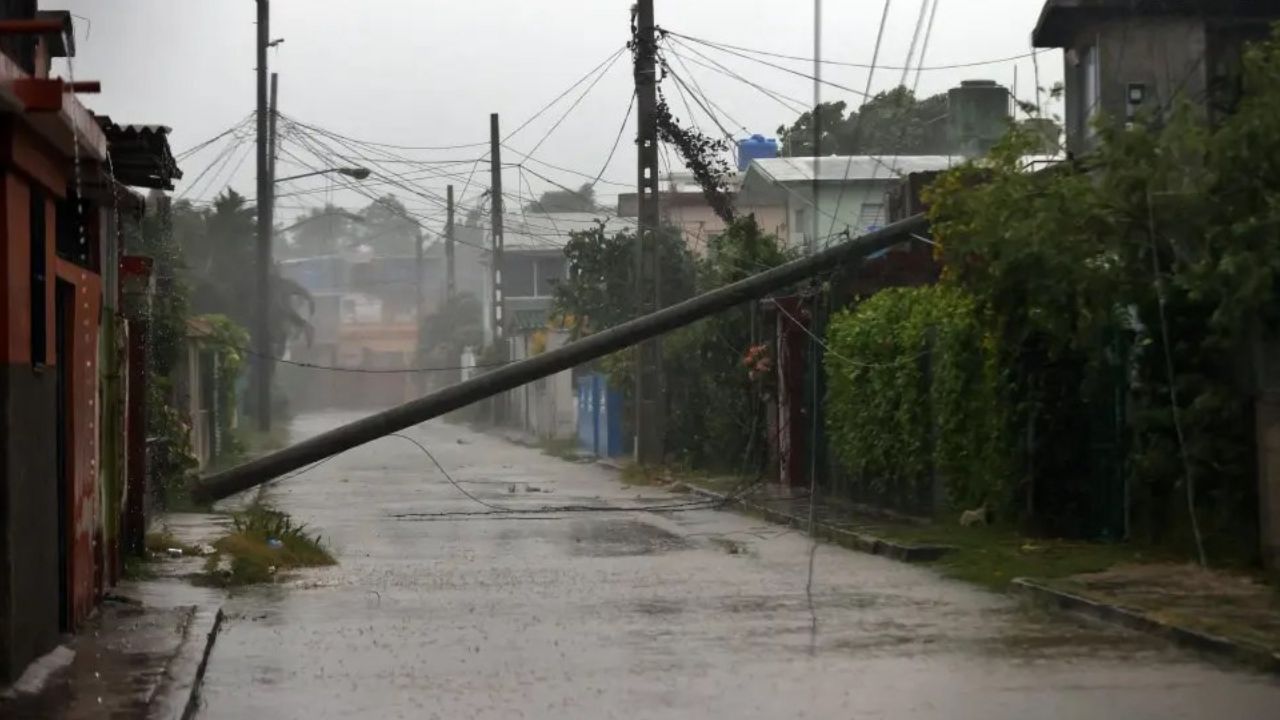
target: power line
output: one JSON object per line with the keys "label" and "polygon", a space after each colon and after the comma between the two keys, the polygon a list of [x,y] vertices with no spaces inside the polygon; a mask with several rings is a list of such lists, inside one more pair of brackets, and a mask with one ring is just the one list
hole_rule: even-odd
{"label": "power line", "polygon": [[[889,14],[892,4],[892,0],[885,0],[876,38],[872,60],[872,65],[869,69],[865,91],[862,97],[869,97],[870,90],[876,70],[875,64],[878,62]],[[838,214],[848,182],[848,177],[852,166],[852,162],[847,162],[840,185],[840,192],[837,199],[836,210]],[[818,180],[818,157],[820,153],[820,149],[815,141],[814,154],[814,182],[816,187]],[[853,136],[856,140],[865,113],[859,112],[852,131]],[[815,102],[813,119],[816,133],[819,110],[818,103]],[[829,236],[834,230],[836,219],[833,215],[828,232]],[[820,69],[815,59],[815,73]],[[814,196],[816,200],[817,194],[815,186]],[[815,97],[818,92],[815,85]],[[815,236],[817,235],[815,218]]]}
{"label": "power line", "polygon": [[591,186],[594,188],[600,181],[615,155],[632,113],[636,98],[636,93],[632,92],[624,116],[607,158],[602,165],[600,171],[592,181]]}
{"label": "power line", "polygon": [[865,91],[861,91],[827,80],[780,65],[746,55],[735,51],[712,45],[707,45],[726,53],[793,75],[810,80],[817,83],[831,86],[860,96],[867,99],[871,97],[869,89]]}
{"label": "power line", "polygon": [[180,161],[198,152],[226,136],[244,128],[253,116],[253,113],[248,113],[241,120],[212,137],[176,154],[175,159]]}
{"label": "power line", "polygon": [[[807,106],[805,102],[766,88],[759,84],[746,78],[694,48],[678,40],[674,40],[676,44],[701,58],[707,62],[700,62],[692,58],[688,58],[689,61],[709,68],[749,86],[764,94],[791,112],[802,113]],[[681,56],[673,50],[669,50],[673,54],[679,57]]]}
{"label": "power line", "polygon": [[572,85],[557,96],[541,109],[505,136],[503,142],[509,140],[547,111],[599,70],[607,64],[611,66],[626,49],[625,44],[594,67]]}
{"label": "power line", "polygon": [[[613,55],[611,60],[565,111],[560,117],[542,136],[529,152],[530,156],[536,152],[542,145],[560,126],[591,92],[616,63],[624,51],[620,50]],[[511,136],[509,135],[503,139],[503,145]]]}
{"label": "power line", "polygon": [[708,104],[717,110],[723,115],[732,123],[737,126],[745,133],[750,132],[746,125],[740,122],[733,117],[719,105],[712,100],[703,89],[695,76],[689,68],[683,57],[672,51],[670,43],[668,41],[666,48],[681,66],[697,94]]}
{"label": "power line", "polygon": [[[773,52],[715,41],[711,41],[664,28],[666,34],[718,49],[730,49],[753,54],[808,63],[813,63],[816,59]],[[1050,50],[1041,49],[1025,53],[992,59],[919,67],[913,68],[918,72],[942,71],[1009,63],[1034,57]],[[867,69],[873,69],[878,66],[870,64],[818,59],[820,64]],[[907,69],[903,66],[886,66],[880,65],[879,69],[894,71]]]}

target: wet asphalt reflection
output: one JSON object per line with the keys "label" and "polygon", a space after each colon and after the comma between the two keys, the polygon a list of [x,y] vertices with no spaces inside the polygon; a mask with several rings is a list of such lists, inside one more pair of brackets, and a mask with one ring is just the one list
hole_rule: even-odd
{"label": "wet asphalt reflection", "polygon": [[[812,611],[805,590],[809,544],[801,534],[717,510],[495,515],[451,486],[419,449],[401,439],[388,437],[268,489],[270,501],[324,535],[340,565],[300,574],[277,585],[238,590],[225,605],[229,617],[211,655],[199,717],[209,720],[252,718],[1184,718],[1267,718],[1280,713],[1280,683],[1271,677],[1211,664],[1144,636],[1025,611],[1008,598],[945,579],[921,568],[823,545],[817,550]],[[457,426],[434,422],[408,432],[430,449],[464,489],[486,504],[526,511],[565,505],[627,507],[688,502],[688,498],[648,488],[624,487],[611,469],[568,462]],[[300,418],[294,436],[306,436],[354,416],[335,414]]]}

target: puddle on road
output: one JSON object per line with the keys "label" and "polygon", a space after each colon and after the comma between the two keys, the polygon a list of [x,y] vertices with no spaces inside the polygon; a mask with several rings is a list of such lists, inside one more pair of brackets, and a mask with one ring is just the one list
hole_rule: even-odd
{"label": "puddle on road", "polygon": [[671,532],[647,523],[632,519],[616,519],[594,518],[587,520],[576,520],[571,524],[569,533],[570,553],[575,556],[594,557],[617,557],[650,555],[691,548],[689,541]]}

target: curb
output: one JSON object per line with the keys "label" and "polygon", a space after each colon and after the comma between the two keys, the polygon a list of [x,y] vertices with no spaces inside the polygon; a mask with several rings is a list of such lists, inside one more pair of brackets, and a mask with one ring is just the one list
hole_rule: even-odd
{"label": "curb", "polygon": [[1018,578],[1011,583],[1011,590],[1038,606],[1085,615],[1168,640],[1174,644],[1206,655],[1234,661],[1269,673],[1280,674],[1280,655],[1262,646],[1245,641],[1238,641],[1166,623],[1145,614],[1047,586],[1027,578]]}
{"label": "curb", "polygon": [[194,717],[199,707],[199,696],[210,654],[225,617],[224,611],[220,607],[215,611],[205,608],[197,610],[188,626],[181,646],[166,670],[163,686],[158,692],[147,714],[148,720],[189,720]]}
{"label": "curb", "polygon": [[[869,535],[818,522],[815,529],[814,536],[849,549],[909,563],[933,562],[954,550],[954,546],[940,545],[916,545],[897,543]],[[693,494],[740,508],[749,514],[759,517],[767,521],[799,529],[808,528],[808,519],[739,498],[734,498],[687,483],[679,484]]]}

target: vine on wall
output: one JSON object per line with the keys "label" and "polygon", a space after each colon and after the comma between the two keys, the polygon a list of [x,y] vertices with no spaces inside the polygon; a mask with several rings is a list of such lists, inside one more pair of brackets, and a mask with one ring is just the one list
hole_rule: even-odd
{"label": "vine on wall", "polygon": [[969,295],[952,287],[894,288],[880,292],[853,309],[837,314],[828,325],[828,343],[832,351],[826,357],[829,394],[826,421],[837,457],[872,497],[903,508],[927,506],[931,500],[935,472],[945,488],[947,505],[952,509],[970,508],[985,504],[998,514],[1007,514],[1012,504],[1008,485],[1010,446],[1006,406],[1001,395],[993,345]]}

